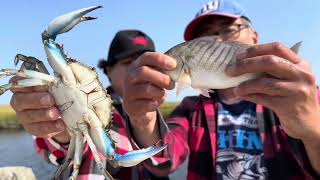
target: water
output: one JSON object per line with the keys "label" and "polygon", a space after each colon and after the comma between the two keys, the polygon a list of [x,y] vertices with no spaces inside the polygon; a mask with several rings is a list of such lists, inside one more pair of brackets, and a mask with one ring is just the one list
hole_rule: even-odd
{"label": "water", "polygon": [[[55,172],[56,167],[53,165],[48,163],[40,158],[37,154],[34,148],[32,136],[23,130],[14,130],[0,129],[0,167],[9,166],[23,166],[27,167],[32,168],[33,172],[38,180],[47,180],[53,177],[53,173]],[[187,162],[185,162],[177,171],[169,175],[169,179],[175,180],[176,179],[185,179],[186,175],[187,167]]]}
{"label": "water", "polygon": [[9,166],[23,166],[27,167],[32,168],[33,172],[38,180],[46,180],[52,177],[56,167],[48,163],[40,158],[37,154],[34,148],[33,144],[33,140],[31,135],[22,130],[6,130],[0,129],[0,167]]}

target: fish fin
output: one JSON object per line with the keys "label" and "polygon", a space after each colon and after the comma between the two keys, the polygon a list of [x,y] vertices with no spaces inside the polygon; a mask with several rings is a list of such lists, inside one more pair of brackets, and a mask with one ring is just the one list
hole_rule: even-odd
{"label": "fish fin", "polygon": [[299,50],[301,46],[302,42],[302,41],[299,42],[293,45],[290,49],[297,54],[299,53]]}
{"label": "fish fin", "polygon": [[179,77],[178,82],[179,82],[185,85],[190,86],[191,86],[191,75],[189,70],[187,66],[185,65],[183,65],[183,69]]}
{"label": "fish fin", "polygon": [[184,84],[181,83],[177,83],[176,93],[176,97],[177,96],[185,89],[191,86]]}
{"label": "fish fin", "polygon": [[177,84],[176,95],[178,96],[182,91],[183,90],[191,86],[191,78],[189,73],[187,73],[189,72],[185,70],[186,67],[182,67],[185,69],[182,71],[179,79]]}
{"label": "fish fin", "polygon": [[209,93],[214,91],[210,90],[210,89],[194,88],[193,88],[195,91],[204,96],[210,98],[210,97]]}

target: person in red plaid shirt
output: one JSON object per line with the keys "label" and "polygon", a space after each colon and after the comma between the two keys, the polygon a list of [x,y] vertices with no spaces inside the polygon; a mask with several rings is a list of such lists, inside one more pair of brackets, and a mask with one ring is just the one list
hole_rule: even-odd
{"label": "person in red plaid shirt", "polygon": [[[58,110],[54,105],[53,97],[48,93],[46,88],[37,86],[37,87],[14,89],[11,104],[16,111],[18,121],[22,124],[26,131],[33,135],[36,150],[41,157],[52,164],[58,165],[62,163],[67,153],[70,137],[66,130],[65,125],[60,117]],[[111,85],[107,90],[113,101],[113,120],[109,132],[112,138],[116,143],[116,151],[121,154],[131,151],[132,147],[128,139],[126,131],[126,119],[128,118],[122,108],[122,92],[125,74],[130,63],[135,60],[138,56],[147,51],[151,52],[155,51],[154,43],[150,37],[141,31],[137,30],[122,30],[117,33],[111,43],[107,60],[100,60],[98,65],[108,77]],[[79,173],[78,178],[87,180],[92,179],[105,179],[100,173],[92,153],[86,145],[83,151],[83,158]],[[140,165],[128,168],[121,168],[115,169],[107,165],[107,170],[112,174],[114,178],[121,179],[157,179],[144,168]],[[63,179],[67,179],[72,172],[72,164],[65,173]]]}
{"label": "person in red plaid shirt", "polygon": [[173,70],[176,66],[176,61],[168,56],[157,52],[146,52],[130,65],[125,84],[123,95],[123,106],[130,119],[128,130],[133,147],[137,149],[150,146],[161,140],[162,144],[168,144],[168,148],[152,159],[144,162],[145,167],[150,170],[153,174],[161,176],[176,170],[188,158],[188,168],[187,179],[215,179],[219,180],[232,179],[320,179],[320,96],[315,83],[315,79],[306,61],[302,59],[290,49],[277,42],[266,44],[258,45],[258,35],[252,26],[248,16],[235,0],[215,0],[205,5],[185,29],[185,40],[191,40],[198,37],[212,35],[217,36],[221,41],[232,40],[252,45],[252,47],[237,55],[237,64],[227,68],[226,73],[230,76],[235,76],[247,73],[262,73],[266,75],[257,79],[248,81],[234,88],[218,90],[210,94],[210,98],[201,95],[185,98],[176,108],[168,119],[164,122],[156,111],[164,100],[165,92],[174,88],[174,84],[168,75],[161,72]]}

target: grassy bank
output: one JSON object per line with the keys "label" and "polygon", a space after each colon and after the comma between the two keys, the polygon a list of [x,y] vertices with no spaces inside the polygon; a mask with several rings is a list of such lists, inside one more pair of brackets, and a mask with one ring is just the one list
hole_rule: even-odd
{"label": "grassy bank", "polygon": [[[20,124],[16,121],[16,115],[14,110],[8,105],[0,105],[0,129],[3,128],[22,128]],[[164,117],[165,118],[169,117],[168,116],[176,105],[178,103],[174,102],[166,102],[161,105],[160,110]]]}
{"label": "grassy bank", "polygon": [[167,118],[170,114],[174,108],[175,108],[178,103],[176,102],[167,102],[163,103],[160,107],[160,110],[164,118]]}
{"label": "grassy bank", "polygon": [[16,115],[14,110],[8,105],[0,105],[0,128],[22,128],[20,124],[16,121]]}

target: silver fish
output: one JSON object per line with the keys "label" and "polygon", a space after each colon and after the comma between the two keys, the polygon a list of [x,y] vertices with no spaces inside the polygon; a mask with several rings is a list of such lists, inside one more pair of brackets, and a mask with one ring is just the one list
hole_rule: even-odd
{"label": "silver fish", "polygon": [[[169,75],[171,79],[178,83],[177,90],[178,95],[184,88],[191,87],[201,94],[209,97],[209,92],[213,89],[224,89],[237,86],[243,82],[249,80],[259,77],[261,74],[248,73],[235,77],[228,76],[225,72],[226,67],[237,62],[236,56],[239,52],[243,51],[250,47],[249,45],[234,41],[221,41],[214,36],[205,36],[207,37],[202,37],[176,45],[165,53],[176,60],[177,64],[176,68],[172,71],[166,71],[165,73]],[[298,42],[291,49],[297,53],[297,52],[302,42]]]}

